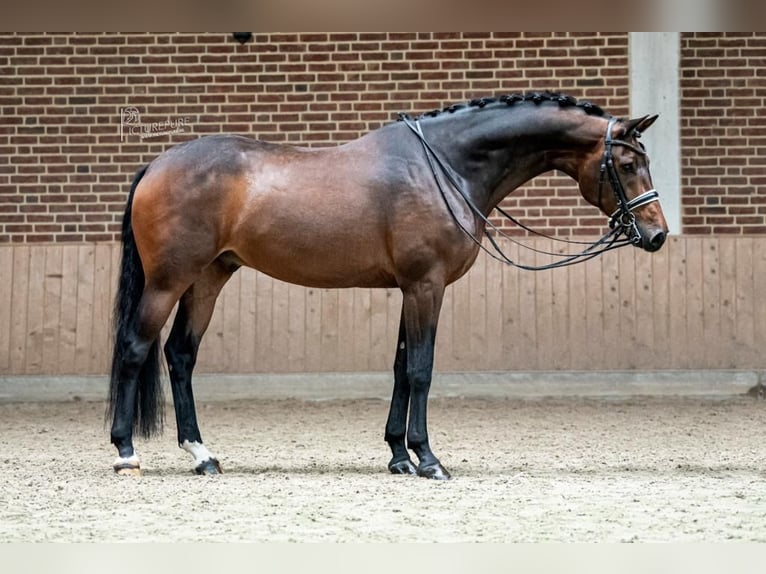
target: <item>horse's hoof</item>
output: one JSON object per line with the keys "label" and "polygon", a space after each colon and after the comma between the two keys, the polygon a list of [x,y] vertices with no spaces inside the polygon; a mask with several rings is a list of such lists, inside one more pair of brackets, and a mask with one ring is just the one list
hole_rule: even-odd
{"label": "horse's hoof", "polygon": [[211,458],[199,464],[194,470],[197,475],[214,475],[223,474],[223,472],[219,462],[217,459]]}
{"label": "horse's hoof", "polygon": [[136,465],[128,464],[122,464],[113,466],[115,474],[122,476],[126,476],[141,477],[141,471],[140,466]]}
{"label": "horse's hoof", "polygon": [[417,470],[413,463],[408,459],[395,462],[390,462],[388,466],[389,471],[393,474],[406,475],[413,475],[417,474]]}
{"label": "horse's hoof", "polygon": [[117,457],[113,464],[114,473],[123,476],[141,477],[140,460],[137,455],[134,454],[128,457]]}
{"label": "horse's hoof", "polygon": [[427,465],[422,465],[418,467],[417,472],[418,476],[430,479],[439,480],[449,480],[451,477],[450,473],[438,462]]}

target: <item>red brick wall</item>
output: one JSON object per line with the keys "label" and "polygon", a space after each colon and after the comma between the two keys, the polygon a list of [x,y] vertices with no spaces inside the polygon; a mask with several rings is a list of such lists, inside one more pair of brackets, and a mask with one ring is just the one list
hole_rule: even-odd
{"label": "red brick wall", "polygon": [[[394,119],[397,111],[420,112],[480,96],[536,89],[560,90],[595,101],[617,116],[626,114],[628,106],[627,34],[587,33],[563,34],[417,33],[256,34],[253,41],[242,46],[225,34],[31,34],[0,35],[0,242],[72,242],[115,239],[130,179],[138,167],[173,143],[215,132],[237,132],[268,140],[318,146],[344,142]],[[596,232],[603,229],[604,220],[582,204],[573,182],[564,177],[543,177],[518,192],[513,203],[532,225],[569,234],[574,223]],[[142,139],[137,135],[120,138],[120,109],[131,105],[139,109],[141,123],[186,120],[185,133]]]}
{"label": "red brick wall", "polygon": [[[418,33],[414,34],[259,34],[243,47],[226,34],[106,34],[0,35],[0,242],[73,242],[115,239],[128,183],[136,168],[173,143],[215,132],[238,132],[269,140],[320,146],[341,143],[392,120],[398,110],[418,112],[483,95],[538,89],[560,90],[598,102],[615,115],[628,114],[628,57],[627,34]],[[685,233],[753,234],[766,232],[766,113],[766,33],[685,33],[681,35],[682,204]],[[507,205],[537,229],[560,234],[597,233],[603,229],[603,219],[582,201],[572,181],[552,173],[518,190]],[[186,120],[185,133],[142,139],[135,135],[120,138],[120,109],[135,105],[142,123]]]}
{"label": "red brick wall", "polygon": [[681,67],[682,221],[685,232],[695,234],[766,234],[766,33],[683,33],[681,37]]}

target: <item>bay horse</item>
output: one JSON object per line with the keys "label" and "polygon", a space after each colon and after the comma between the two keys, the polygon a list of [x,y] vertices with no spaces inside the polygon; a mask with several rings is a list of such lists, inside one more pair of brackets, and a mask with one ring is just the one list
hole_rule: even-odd
{"label": "bay horse", "polygon": [[445,287],[462,277],[476,261],[491,210],[521,184],[545,172],[557,169],[577,181],[582,198],[608,215],[614,236],[652,252],[662,247],[668,230],[650,175],[648,154],[637,138],[656,121],[657,115],[625,120],[614,118],[594,104],[551,92],[478,99],[412,118],[405,116],[338,147],[308,149],[232,135],[212,135],[172,146],[137,173],[130,189],[122,225],[122,259],[115,308],[115,334],[107,418],[112,418],[111,441],[119,453],[113,467],[118,474],[140,474],[140,462],[133,445],[134,431],[147,438],[161,432],[164,412],[160,377],[160,331],[178,302],[177,313],[164,349],[176,416],[179,446],[192,454],[197,474],[220,474],[220,464],[203,443],[196,417],[191,378],[197,352],[222,287],[240,266],[252,267],[279,280],[315,288],[399,288],[404,295],[395,353],[393,393],[384,435],[392,453],[389,472],[444,480],[451,476],[430,448],[427,429],[427,402],[432,373],[436,330]]}

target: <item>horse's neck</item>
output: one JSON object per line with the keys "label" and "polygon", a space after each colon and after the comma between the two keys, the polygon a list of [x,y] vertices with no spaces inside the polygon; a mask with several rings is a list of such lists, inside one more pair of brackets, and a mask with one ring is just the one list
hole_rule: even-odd
{"label": "horse's neck", "polygon": [[478,110],[467,113],[463,119],[457,116],[452,120],[456,122],[454,127],[444,123],[443,150],[450,164],[467,182],[475,201],[489,212],[512,191],[527,181],[550,170],[558,169],[577,179],[576,165],[584,154],[601,139],[600,122],[576,109],[565,109],[549,106],[526,106],[516,109]]}

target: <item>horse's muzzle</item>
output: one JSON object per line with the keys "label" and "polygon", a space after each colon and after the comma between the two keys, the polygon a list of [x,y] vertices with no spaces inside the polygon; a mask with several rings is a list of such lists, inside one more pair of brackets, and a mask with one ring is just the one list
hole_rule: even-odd
{"label": "horse's muzzle", "polygon": [[655,252],[659,250],[665,242],[667,235],[662,229],[656,229],[646,233],[641,233],[641,240],[640,244],[643,249],[649,252]]}

